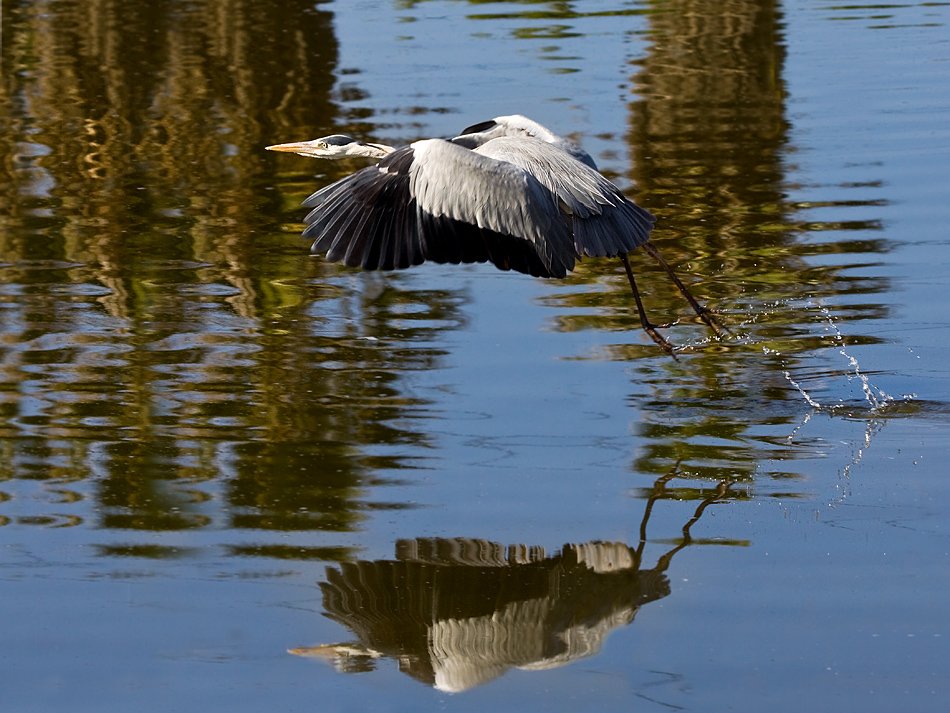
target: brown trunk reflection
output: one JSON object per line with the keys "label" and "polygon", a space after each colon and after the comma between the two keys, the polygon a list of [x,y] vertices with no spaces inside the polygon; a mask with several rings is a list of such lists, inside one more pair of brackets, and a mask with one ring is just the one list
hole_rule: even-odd
{"label": "brown trunk reflection", "polygon": [[[224,0],[139,3],[67,0],[5,5],[0,121],[9,128],[0,139],[0,239],[1,287],[15,298],[3,302],[3,341],[0,347],[2,478],[95,480],[98,526],[128,530],[174,530],[220,526],[266,530],[353,530],[367,509],[403,507],[368,495],[377,469],[399,470],[404,458],[364,450],[427,445],[427,436],[408,428],[406,414],[425,412],[429,403],[402,392],[403,374],[437,366],[442,355],[432,336],[461,324],[456,290],[391,290],[368,279],[362,292],[339,287],[336,268],[309,258],[296,236],[281,244],[283,202],[274,186],[277,163],[262,150],[277,134],[309,135],[315,126],[338,126],[341,112],[332,95],[339,61],[331,14],[310,0],[265,3]],[[233,550],[254,555],[260,548],[250,544]],[[219,482],[226,504],[213,494]]]}

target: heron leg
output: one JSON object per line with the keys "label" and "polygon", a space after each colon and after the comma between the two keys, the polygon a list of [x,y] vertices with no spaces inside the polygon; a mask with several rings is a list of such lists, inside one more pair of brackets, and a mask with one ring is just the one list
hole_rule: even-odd
{"label": "heron leg", "polygon": [[649,320],[646,314],[627,255],[622,252],[619,256],[624,266],[635,300],[641,325],[645,332],[661,347],[671,355],[675,357],[672,344],[661,335],[657,331],[655,327]]}
{"label": "heron leg", "polygon": [[709,309],[699,303],[654,246],[649,241],[641,246],[648,254],[654,258],[667,273],[700,319],[713,330],[717,337],[723,338],[723,331],[729,331],[716,321]]}

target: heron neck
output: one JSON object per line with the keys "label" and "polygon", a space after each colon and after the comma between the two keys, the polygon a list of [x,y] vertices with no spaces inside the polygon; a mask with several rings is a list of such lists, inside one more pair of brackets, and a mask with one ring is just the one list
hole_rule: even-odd
{"label": "heron neck", "polygon": [[375,143],[364,143],[355,148],[351,155],[360,156],[371,158],[382,158],[393,152],[395,148],[387,145]]}

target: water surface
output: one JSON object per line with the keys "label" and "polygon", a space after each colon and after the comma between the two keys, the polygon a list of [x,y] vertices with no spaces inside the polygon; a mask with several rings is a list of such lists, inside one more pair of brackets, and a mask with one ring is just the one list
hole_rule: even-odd
{"label": "water surface", "polygon": [[[945,287],[948,273],[946,175],[950,162],[947,3],[849,5],[760,2],[176,2],[12,2],[3,5],[0,162],[0,567],[0,681],[9,710],[404,710],[544,707],[553,710],[941,710],[948,693],[948,528],[943,511],[950,391]],[[340,132],[395,144],[453,133],[479,120],[520,111],[582,142],[608,176],[659,217],[654,242],[731,331],[720,341],[708,333],[646,255],[633,255],[648,308],[682,350],[671,360],[641,332],[620,262],[590,259],[565,281],[544,281],[479,266],[427,266],[391,274],[359,273],[310,256],[299,236],[305,195],[360,166],[266,153],[264,145]]]}

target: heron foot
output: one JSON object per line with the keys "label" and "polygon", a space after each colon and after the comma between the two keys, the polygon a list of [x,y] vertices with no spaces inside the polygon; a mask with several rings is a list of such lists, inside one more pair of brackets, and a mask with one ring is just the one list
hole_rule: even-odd
{"label": "heron foot", "polygon": [[667,273],[678,289],[688,302],[695,313],[715,334],[721,340],[729,330],[715,318],[714,314],[710,309],[699,303],[672,268],[655,247],[648,241],[642,245],[644,251],[654,258]]}

